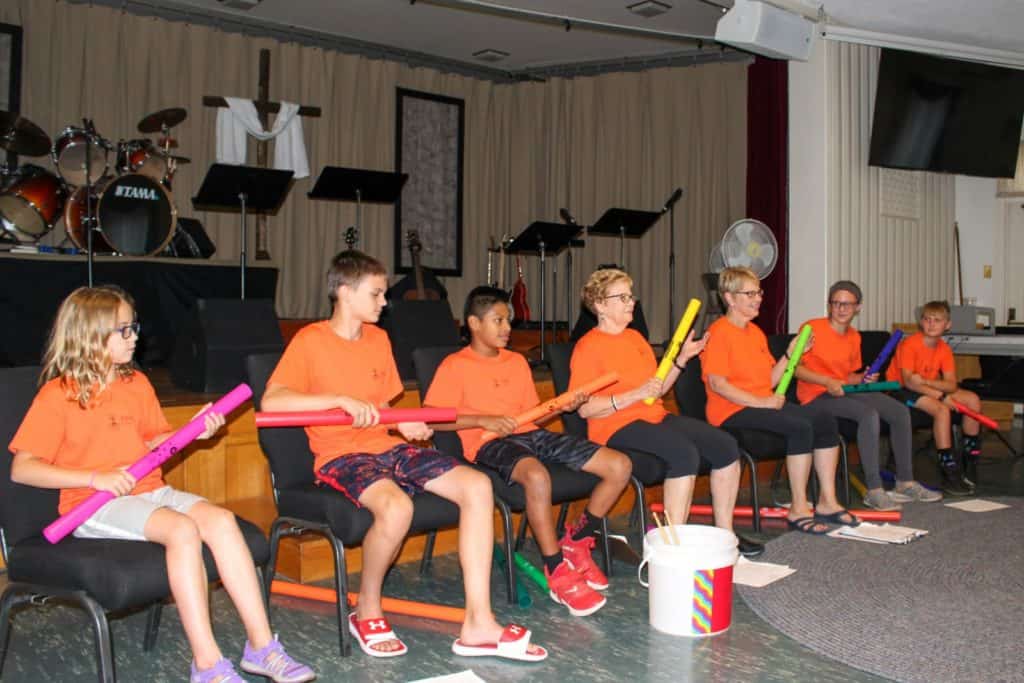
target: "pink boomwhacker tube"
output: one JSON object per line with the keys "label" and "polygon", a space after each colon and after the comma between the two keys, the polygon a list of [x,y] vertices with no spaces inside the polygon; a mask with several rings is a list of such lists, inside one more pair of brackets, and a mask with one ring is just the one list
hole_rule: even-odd
{"label": "pink boomwhacker tube", "polygon": [[[256,412],[255,420],[257,428],[292,427],[323,426],[352,425],[353,417],[342,409],[332,410],[284,412]],[[420,408],[416,409],[379,409],[380,420],[378,424],[395,424],[403,422],[444,423],[457,421],[457,411],[452,408]]]}
{"label": "pink boomwhacker tube", "polygon": [[[519,415],[514,418],[518,427],[561,411],[572,403],[577,393],[591,394],[618,381],[618,373],[612,372],[601,376],[594,380],[574,390],[565,392]],[[480,442],[485,443],[500,437],[495,432],[485,431]]]}
{"label": "pink boomwhacker tube", "polygon": [[[127,471],[137,480],[141,479],[195,440],[205,429],[205,416],[212,412],[226,415],[253,396],[251,388],[244,383],[239,385],[174,433],[166,440],[128,468]],[[60,517],[44,529],[43,534],[50,543],[57,543],[90,518],[100,508],[115,497],[112,493],[105,491],[97,491],[73,509]]]}
{"label": "pink boomwhacker tube", "polygon": [[966,417],[972,418],[980,424],[993,430],[999,431],[999,424],[993,419],[971,409],[958,402],[953,401],[953,405],[957,411]]}

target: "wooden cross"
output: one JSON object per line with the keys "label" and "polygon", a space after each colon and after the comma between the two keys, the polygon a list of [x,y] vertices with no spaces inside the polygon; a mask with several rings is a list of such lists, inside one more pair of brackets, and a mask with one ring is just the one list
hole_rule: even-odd
{"label": "wooden cross", "polygon": [[[269,100],[270,64],[270,49],[261,49],[259,56],[258,98],[253,102],[261,124],[266,131],[269,125],[269,114],[279,112],[281,103]],[[266,214],[260,213],[257,217],[256,240],[256,260],[269,260]],[[256,165],[264,168],[268,167],[268,141],[258,141]],[[229,107],[223,96],[203,96],[203,105],[209,107]],[[296,115],[315,118],[322,116],[320,107],[302,105]]]}

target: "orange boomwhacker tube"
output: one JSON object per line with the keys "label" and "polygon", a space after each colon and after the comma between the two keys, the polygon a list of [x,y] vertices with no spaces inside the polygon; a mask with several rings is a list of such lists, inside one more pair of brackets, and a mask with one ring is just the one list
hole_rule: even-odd
{"label": "orange boomwhacker tube", "polygon": [[[385,612],[410,616],[434,619],[441,621],[461,624],[465,619],[465,609],[419,602],[383,597],[382,602],[382,607]],[[313,600],[322,602],[337,603],[337,592],[332,589],[275,580],[271,584],[271,592],[276,594]],[[349,602],[354,606],[357,602],[358,594],[349,592],[348,596]]]}
{"label": "orange boomwhacker tube", "polygon": [[[518,427],[561,411],[573,401],[577,393],[591,394],[618,381],[618,373],[612,371],[574,390],[563,393],[519,415],[514,418]],[[480,443],[486,443],[500,436],[493,432],[485,431]]]}
{"label": "orange boomwhacker tube", "polygon": [[[896,522],[901,521],[901,511],[881,511],[866,509],[851,509],[847,511],[863,521],[880,522]],[[781,519],[786,518],[790,509],[782,507],[760,507],[760,517],[764,519]],[[712,509],[711,505],[693,504],[690,509],[690,513],[695,515],[712,516]],[[753,517],[753,509],[749,506],[735,506],[734,517],[745,518]],[[662,510],[662,504],[655,503],[650,506],[652,511],[658,511]]]}

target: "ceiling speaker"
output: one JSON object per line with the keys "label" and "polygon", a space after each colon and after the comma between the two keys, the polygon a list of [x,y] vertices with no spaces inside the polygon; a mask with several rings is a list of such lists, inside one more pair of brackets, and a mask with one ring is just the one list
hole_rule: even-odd
{"label": "ceiling speaker", "polygon": [[718,20],[715,36],[716,41],[763,56],[780,59],[805,61],[809,58],[815,37],[815,24],[798,15],[757,0],[735,0],[733,7]]}

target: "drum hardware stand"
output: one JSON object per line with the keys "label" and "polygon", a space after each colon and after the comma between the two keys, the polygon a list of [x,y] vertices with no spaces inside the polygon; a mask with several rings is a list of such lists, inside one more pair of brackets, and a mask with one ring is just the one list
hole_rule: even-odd
{"label": "drum hardware stand", "polygon": [[[584,240],[574,238],[569,241],[566,253],[566,312],[567,332],[571,333],[575,319],[573,315],[573,263],[572,248],[577,247],[582,247],[586,244]],[[578,228],[578,231],[582,231],[582,227],[578,225],[577,221],[567,208],[560,208],[559,214],[563,221],[568,225]]]}
{"label": "drum hardware stand", "polygon": [[[93,183],[91,179],[91,134],[85,136],[86,207],[86,216],[85,220],[87,225],[86,233],[87,249],[87,285],[92,288],[94,284],[94,237],[93,232],[97,226],[94,219],[93,198]],[[95,134],[95,129],[91,120],[83,119],[83,124],[87,132]]]}

